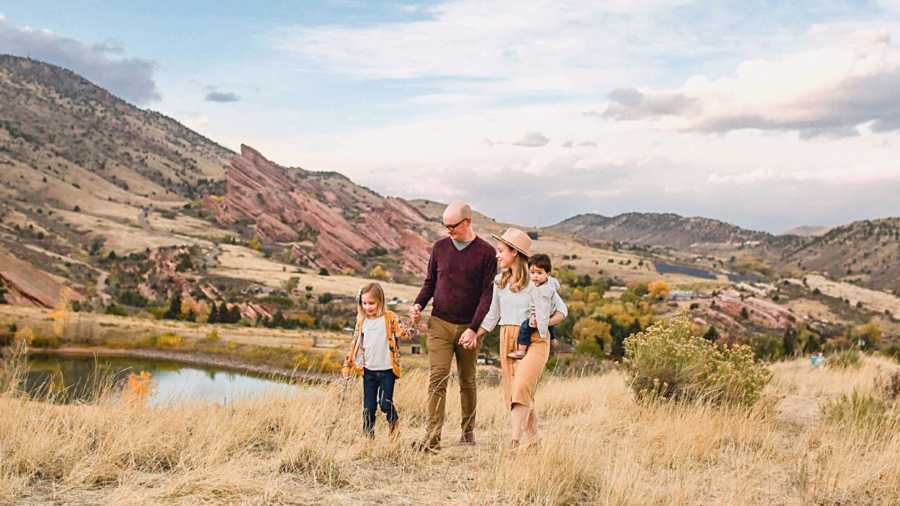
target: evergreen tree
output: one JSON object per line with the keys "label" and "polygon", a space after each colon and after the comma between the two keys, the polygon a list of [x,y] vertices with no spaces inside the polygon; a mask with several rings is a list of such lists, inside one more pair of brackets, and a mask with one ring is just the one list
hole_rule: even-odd
{"label": "evergreen tree", "polygon": [[228,311],[228,323],[236,323],[240,322],[241,318],[241,314],[240,309],[236,303]]}
{"label": "evergreen tree", "polygon": [[282,328],[286,327],[286,320],[281,310],[278,310],[274,316],[272,322],[272,326],[278,328]]}
{"label": "evergreen tree", "polygon": [[796,354],[797,335],[797,331],[792,327],[786,328],[783,338],[783,348],[785,357],[792,357]]}
{"label": "evergreen tree", "polygon": [[182,301],[182,296],[180,291],[176,291],[170,301],[170,306],[168,310],[164,315],[164,319],[175,320],[180,320]]}
{"label": "evergreen tree", "polygon": [[214,324],[219,322],[219,311],[217,306],[214,301],[211,306],[210,313],[208,318],[207,323]]}

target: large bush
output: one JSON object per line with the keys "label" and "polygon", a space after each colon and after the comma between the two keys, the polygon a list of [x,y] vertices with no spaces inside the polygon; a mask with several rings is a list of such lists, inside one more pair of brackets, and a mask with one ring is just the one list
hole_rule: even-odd
{"label": "large bush", "polygon": [[639,398],[661,398],[751,405],[757,400],[762,389],[769,381],[771,374],[764,365],[756,361],[752,350],[747,345],[718,346],[705,339],[694,330],[689,319],[685,315],[676,319],[655,324],[644,331],[633,335],[625,340],[626,357],[624,362],[634,391]]}

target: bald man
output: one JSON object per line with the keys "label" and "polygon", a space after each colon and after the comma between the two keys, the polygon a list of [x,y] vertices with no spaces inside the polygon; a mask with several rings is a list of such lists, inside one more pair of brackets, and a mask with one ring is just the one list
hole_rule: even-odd
{"label": "bald man", "polygon": [[474,424],[477,400],[476,383],[476,333],[490,306],[493,292],[492,284],[497,270],[496,251],[490,244],[477,236],[472,228],[472,209],[464,202],[454,202],[447,207],[441,218],[449,236],[436,242],[433,246],[424,284],[411,310],[411,319],[416,325],[424,307],[433,299],[432,315],[428,323],[427,345],[430,368],[427,432],[425,440],[416,444],[417,449],[432,451],[439,449],[445,416],[446,393],[452,361],[455,355],[460,385],[462,432],[460,442],[464,444],[474,444]]}

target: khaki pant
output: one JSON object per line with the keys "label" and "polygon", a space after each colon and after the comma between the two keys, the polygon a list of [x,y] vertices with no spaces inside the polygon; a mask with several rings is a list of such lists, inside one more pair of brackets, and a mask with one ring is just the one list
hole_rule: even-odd
{"label": "khaki pant", "polygon": [[476,383],[476,368],[477,348],[465,349],[457,343],[468,325],[450,323],[432,316],[428,324],[428,338],[427,343],[430,367],[427,431],[427,440],[433,443],[439,443],[445,418],[446,391],[449,380],[452,360],[455,354],[460,386],[462,428],[463,435],[473,433],[477,402]]}

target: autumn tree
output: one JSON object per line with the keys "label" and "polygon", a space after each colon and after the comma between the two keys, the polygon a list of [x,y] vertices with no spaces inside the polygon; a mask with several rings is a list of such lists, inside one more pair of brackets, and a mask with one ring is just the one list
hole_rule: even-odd
{"label": "autumn tree", "polygon": [[611,324],[597,320],[591,317],[586,317],[578,320],[573,329],[573,335],[580,345],[591,347],[592,342],[602,350],[610,350],[612,345]]}
{"label": "autumn tree", "polygon": [[667,298],[670,292],[670,288],[664,279],[659,279],[652,282],[648,284],[648,292],[651,298],[659,300]]}

